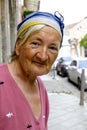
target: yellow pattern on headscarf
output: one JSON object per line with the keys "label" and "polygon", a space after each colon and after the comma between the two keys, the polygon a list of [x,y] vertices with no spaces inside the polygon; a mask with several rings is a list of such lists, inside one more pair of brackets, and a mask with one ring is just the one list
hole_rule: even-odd
{"label": "yellow pattern on headscarf", "polygon": [[42,22],[32,22],[25,25],[25,26],[21,28],[17,35],[18,38],[22,32],[28,28],[34,25],[43,24],[45,23]]}

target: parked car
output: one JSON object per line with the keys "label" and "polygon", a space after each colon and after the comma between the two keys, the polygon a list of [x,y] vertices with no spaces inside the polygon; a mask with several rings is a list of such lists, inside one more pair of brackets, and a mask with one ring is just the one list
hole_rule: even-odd
{"label": "parked car", "polygon": [[85,79],[85,89],[87,89],[87,58],[82,58],[84,59],[77,59],[73,60],[69,66],[68,67],[68,81],[71,81],[77,85],[80,90],[81,88],[81,79],[82,69],[84,69],[85,75],[84,73]]}
{"label": "parked car", "polygon": [[69,56],[67,57],[60,57],[58,60],[56,67],[57,75],[60,75],[64,77],[67,76],[67,72],[68,66],[71,62],[73,59],[73,58]]}

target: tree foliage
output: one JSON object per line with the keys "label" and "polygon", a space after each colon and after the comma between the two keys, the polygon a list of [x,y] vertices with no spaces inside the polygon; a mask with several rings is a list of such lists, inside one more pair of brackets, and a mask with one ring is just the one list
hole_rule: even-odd
{"label": "tree foliage", "polygon": [[25,10],[24,13],[24,17],[25,17],[30,14],[34,12],[34,11],[29,10]]}
{"label": "tree foliage", "polygon": [[87,33],[80,41],[80,46],[81,46],[85,48],[87,48]]}

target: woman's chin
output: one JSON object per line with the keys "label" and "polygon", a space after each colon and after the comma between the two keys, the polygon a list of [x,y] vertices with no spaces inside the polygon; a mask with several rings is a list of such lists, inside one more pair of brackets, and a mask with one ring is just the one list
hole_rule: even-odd
{"label": "woman's chin", "polygon": [[40,70],[36,70],[34,71],[33,69],[34,75],[39,76],[44,75],[49,73],[49,69],[42,69],[44,70],[38,69]]}
{"label": "woman's chin", "polygon": [[49,71],[44,72],[40,73],[39,72],[38,76],[41,76],[49,73]]}

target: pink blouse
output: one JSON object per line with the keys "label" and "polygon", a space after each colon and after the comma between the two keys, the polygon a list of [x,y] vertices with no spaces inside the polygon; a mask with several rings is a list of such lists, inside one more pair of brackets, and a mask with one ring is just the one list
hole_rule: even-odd
{"label": "pink blouse", "polygon": [[37,79],[39,85],[40,91],[41,103],[42,107],[41,105],[42,111],[41,109],[41,114],[38,120],[35,117],[30,106],[25,97],[17,85],[10,73],[6,64],[2,64],[4,65],[0,65],[0,130],[29,130],[27,129],[34,130],[47,130],[47,125],[49,113],[49,104],[47,92],[45,88],[43,83],[39,77]]}

